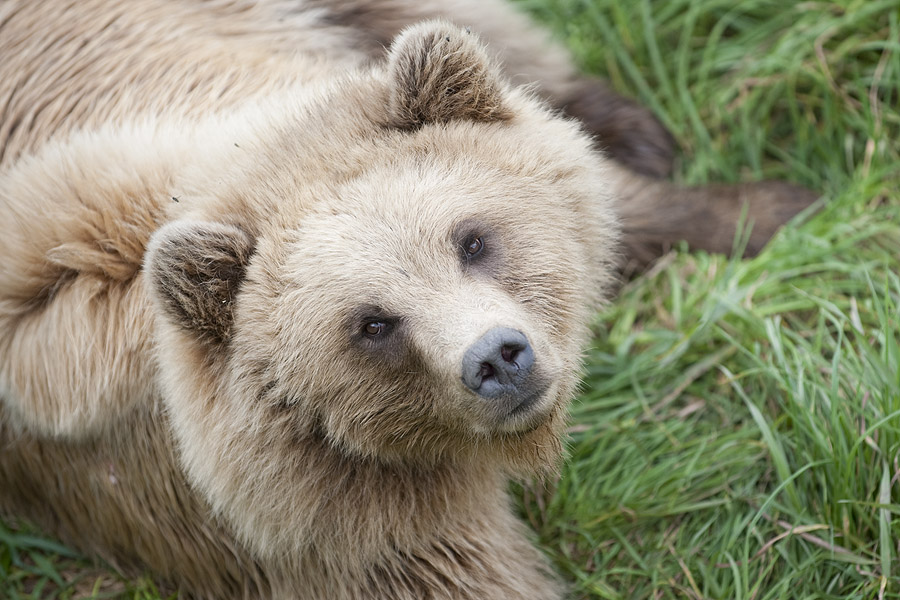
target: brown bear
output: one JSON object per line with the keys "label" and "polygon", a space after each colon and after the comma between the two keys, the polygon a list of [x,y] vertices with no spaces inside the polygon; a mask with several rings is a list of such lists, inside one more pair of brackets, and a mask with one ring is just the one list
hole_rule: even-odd
{"label": "brown bear", "polygon": [[[750,199],[756,247],[810,197],[783,184],[681,190],[656,177],[669,171],[672,139],[648,112],[574,72],[567,58],[504,4],[483,0],[454,2],[277,0],[196,2],[87,0],[11,1],[0,9],[0,455],[0,511],[30,519],[80,549],[127,571],[147,569],[189,595],[206,598],[556,598],[562,589],[510,510],[506,481],[555,468],[566,407],[576,388],[588,320],[614,281],[620,241],[642,261],[676,239],[691,237],[713,249],[728,249],[743,199]],[[702,213],[706,230],[688,229]]]}

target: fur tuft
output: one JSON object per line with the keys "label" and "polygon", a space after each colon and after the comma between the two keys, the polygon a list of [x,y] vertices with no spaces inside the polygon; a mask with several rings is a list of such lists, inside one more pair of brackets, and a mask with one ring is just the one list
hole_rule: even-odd
{"label": "fur tuft", "polygon": [[254,248],[253,240],[243,231],[233,226],[214,223],[185,224],[178,221],[164,227],[152,238],[147,256],[146,265],[155,295],[167,316],[182,327],[195,333],[202,338],[215,343],[223,343],[229,340],[233,323],[233,303]]}
{"label": "fur tuft", "polygon": [[432,22],[412,27],[400,34],[392,46],[389,57],[389,70],[393,86],[390,99],[391,124],[402,129],[415,129],[430,123],[445,123],[453,120],[496,121],[511,119],[512,114],[504,104],[503,82],[496,67],[490,61],[483,46],[470,31],[442,22]]}

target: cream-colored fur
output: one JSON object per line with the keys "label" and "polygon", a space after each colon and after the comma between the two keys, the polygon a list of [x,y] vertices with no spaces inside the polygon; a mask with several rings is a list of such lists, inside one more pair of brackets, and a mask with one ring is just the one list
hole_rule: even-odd
{"label": "cream-colored fur", "polygon": [[[336,77],[368,60],[371,49],[359,50],[360,32],[328,22],[327,8],[293,1],[218,1],[200,4],[148,1],[123,3],[95,0],[68,2],[54,0],[43,4],[6,2],[0,15],[5,60],[0,63],[0,96],[6,99],[0,130],[0,167],[5,166],[0,217],[12,230],[0,240],[2,257],[17,257],[0,267],[0,288],[9,291],[0,298],[0,323],[15,322],[17,327],[3,327],[4,361],[22,362],[0,367],[9,397],[28,396],[28,403],[12,403],[12,411],[31,426],[58,435],[84,434],[103,421],[107,406],[124,401],[144,401],[153,394],[145,360],[140,357],[147,344],[146,320],[135,314],[126,324],[121,317],[141,310],[129,305],[106,311],[90,300],[103,291],[114,306],[125,287],[85,276],[61,291],[66,300],[48,304],[39,319],[22,315],[43,298],[57,294],[57,282],[75,272],[101,271],[115,280],[127,279],[139,266],[148,236],[165,218],[171,196],[179,193],[172,164],[186,170],[195,161],[184,155],[208,154],[213,143],[190,140],[201,114],[209,131],[217,130],[216,115],[248,128],[239,113],[285,110],[273,96],[300,98],[321,93]],[[465,23],[477,20],[505,40],[497,45],[512,64],[511,72],[521,79],[534,80],[533,71],[554,75],[561,95],[570,85],[572,70],[561,53],[524,25],[524,19],[503,4],[463,1],[432,5],[400,2],[380,9],[401,25],[435,14],[455,14]],[[252,160],[253,135],[242,135],[248,145],[238,152],[226,139],[215,149]],[[39,214],[59,213],[45,228],[30,227]],[[54,377],[35,377],[34,361],[55,373]],[[120,364],[134,384],[108,373]],[[42,148],[40,160],[19,158]],[[87,129],[73,142],[65,137],[72,132]],[[95,189],[110,187],[98,198]]]}
{"label": "cream-colored fur", "polygon": [[[559,119],[526,91],[511,88],[474,35],[443,22],[407,30],[376,64],[355,47],[347,27],[322,25],[323,9],[282,2],[189,4],[146,1],[129,5],[96,2],[7,8],[0,33],[24,35],[12,65],[4,62],[0,92],[7,100],[0,179],[0,398],[2,402],[0,476],[11,484],[0,496],[3,509],[36,519],[79,546],[127,569],[146,567],[194,595],[327,598],[555,597],[559,587],[509,511],[505,478],[554,468],[565,404],[574,392],[587,319],[609,282],[617,227],[604,182],[604,162],[575,122]],[[462,352],[498,325],[526,332],[538,358],[535,370],[548,386],[534,407],[516,416],[499,415],[460,383]],[[395,340],[382,349],[360,346],[353,312],[377,307],[398,318]],[[492,258],[480,266],[460,262],[459,227],[484,235]],[[71,498],[64,504],[54,483],[62,478]]]}
{"label": "cream-colored fur", "polygon": [[[34,519],[65,540],[126,570],[145,569],[197,597],[362,598],[558,598],[561,589],[509,510],[506,478],[550,471],[557,463],[566,404],[575,391],[588,319],[611,284],[620,225],[613,205],[653,191],[650,205],[672,190],[603,157],[576,121],[564,119],[534,94],[557,103],[584,87],[563,54],[501,2],[215,0],[207,2],[79,0],[0,3],[0,367],[0,510]],[[467,348],[497,326],[525,332],[534,350],[541,395],[520,412],[506,414],[464,386],[459,371]],[[361,332],[374,319],[393,327],[387,340],[370,340]],[[469,260],[460,250],[475,235],[487,244],[483,258]],[[439,15],[483,31],[489,48],[474,33],[444,21],[414,22]],[[516,88],[509,80],[541,83]]]}

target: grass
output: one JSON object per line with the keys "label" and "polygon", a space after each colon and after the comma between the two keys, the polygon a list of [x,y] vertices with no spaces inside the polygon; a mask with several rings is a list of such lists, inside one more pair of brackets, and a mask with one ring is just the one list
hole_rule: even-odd
{"label": "grass", "polygon": [[823,210],[789,227],[752,261],[682,252],[665,257],[650,273],[631,283],[596,321],[596,343],[587,356],[584,392],[574,407],[569,461],[554,486],[523,488],[524,511],[538,533],[541,544],[571,582],[575,598],[900,598],[900,274],[900,2],[638,1],[631,3],[521,0],[567,42],[584,68],[605,75],[655,109],[682,144],[685,153],[677,177],[686,182],[787,177],[825,193]]}
{"label": "grass", "polygon": [[129,581],[101,565],[92,565],[74,552],[55,541],[47,539],[28,527],[18,523],[13,526],[0,522],[0,598],[7,600],[34,599],[50,600],[103,599],[162,600],[152,582],[147,578]]}
{"label": "grass", "polygon": [[[655,109],[684,149],[675,176],[686,183],[786,178],[824,192],[822,210],[787,227],[758,257],[748,260],[681,252],[669,254],[647,274],[631,282],[595,321],[596,339],[586,358],[584,392],[573,407],[568,460],[558,481],[515,486],[515,494],[542,547],[571,585],[573,598],[845,599],[900,598],[900,157],[900,0],[791,1],[787,0],[517,0],[568,44],[583,69],[608,77],[616,87]],[[112,573],[87,566],[61,546],[9,525],[0,529],[0,598],[158,598],[148,580],[122,581]]]}

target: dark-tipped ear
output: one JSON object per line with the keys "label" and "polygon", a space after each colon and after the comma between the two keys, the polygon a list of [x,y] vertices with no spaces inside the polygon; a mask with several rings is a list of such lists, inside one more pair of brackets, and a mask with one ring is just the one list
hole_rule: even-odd
{"label": "dark-tipped ear", "polygon": [[254,250],[254,240],[246,232],[232,225],[208,222],[175,222],[165,226],[153,235],[146,254],[144,267],[149,280],[151,290],[168,319],[206,341],[217,343],[228,342],[233,324],[233,301],[245,275],[246,267]]}
{"label": "dark-tipped ear", "polygon": [[509,119],[513,115],[504,104],[504,83],[497,68],[489,58],[483,45],[467,30],[445,22],[431,21],[408,28],[396,37],[389,50],[389,73],[391,89],[389,102],[390,124],[403,129],[414,129],[428,123],[443,123],[454,120],[495,121]]}

